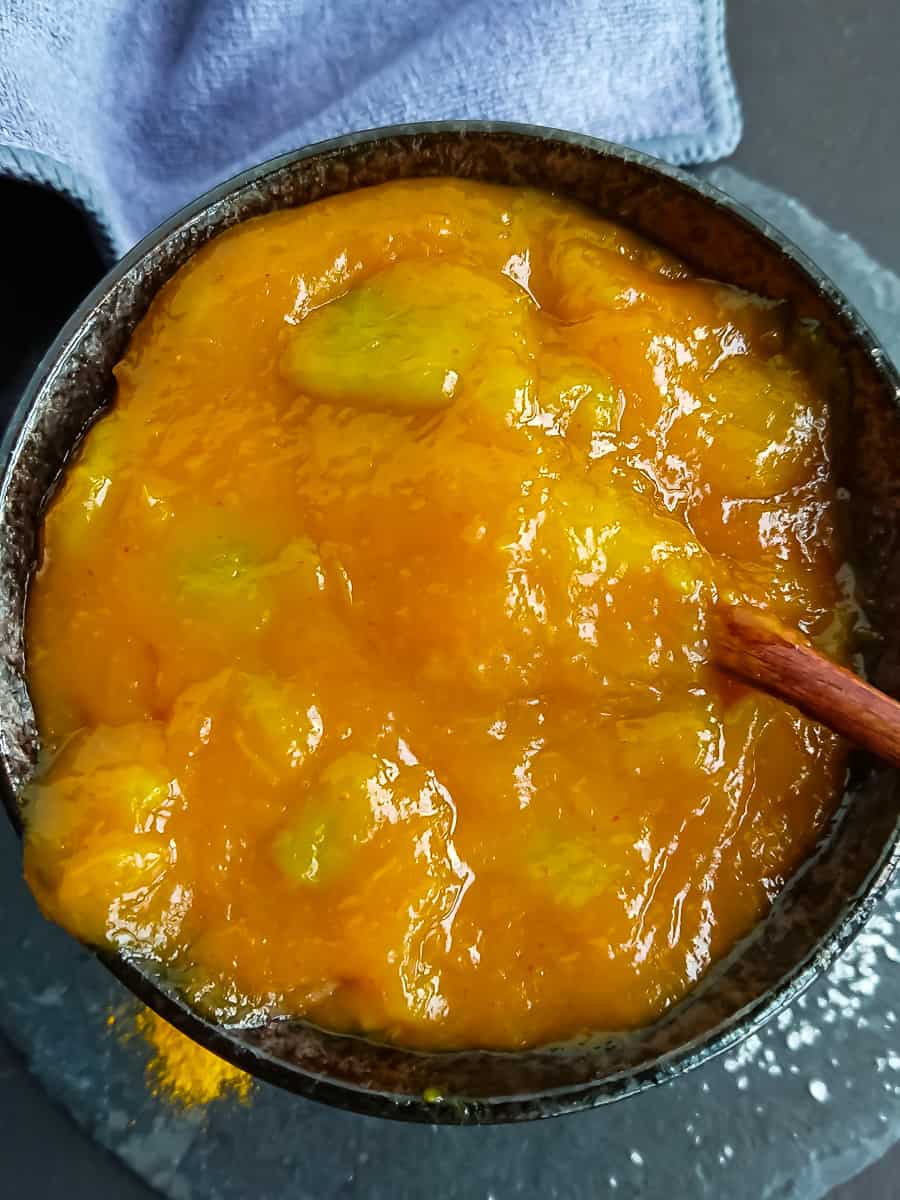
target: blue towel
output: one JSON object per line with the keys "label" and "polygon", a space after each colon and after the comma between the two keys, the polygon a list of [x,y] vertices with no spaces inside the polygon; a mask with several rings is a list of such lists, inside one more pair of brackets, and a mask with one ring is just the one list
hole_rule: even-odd
{"label": "blue towel", "polygon": [[0,6],[0,173],[57,187],[84,206],[112,251],[120,253],[172,211],[222,179],[277,153],[349,131],[397,122],[451,118],[491,118],[545,124],[603,136],[684,164],[721,158],[736,146],[742,127],[725,45],[723,0],[9,0]]}

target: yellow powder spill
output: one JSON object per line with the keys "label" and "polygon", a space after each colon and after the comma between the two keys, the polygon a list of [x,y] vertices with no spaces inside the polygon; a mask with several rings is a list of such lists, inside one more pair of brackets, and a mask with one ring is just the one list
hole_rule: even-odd
{"label": "yellow powder spill", "polygon": [[229,1091],[243,1101],[248,1097],[252,1084],[251,1077],[203,1048],[181,1033],[151,1010],[145,1008],[136,1017],[136,1029],[154,1049],[154,1054],[147,1067],[147,1077],[153,1094],[167,1098],[186,1108],[204,1105]]}

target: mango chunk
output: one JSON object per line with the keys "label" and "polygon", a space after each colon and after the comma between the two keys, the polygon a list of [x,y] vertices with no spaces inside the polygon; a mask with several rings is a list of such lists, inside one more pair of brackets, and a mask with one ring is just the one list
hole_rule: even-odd
{"label": "mango chunk", "polygon": [[465,385],[466,374],[484,347],[494,349],[498,337],[504,340],[521,325],[527,298],[504,279],[487,280],[468,268],[450,263],[434,263],[423,273],[414,262],[391,267],[306,317],[296,329],[281,361],[282,374],[295,389],[316,399],[338,405],[406,412],[441,410],[451,404]]}
{"label": "mango chunk", "polygon": [[556,304],[556,311],[566,320],[576,320],[591,315],[598,310],[628,308],[641,297],[638,287],[640,275],[625,259],[617,254],[614,246],[605,246],[584,238],[571,238],[558,244],[552,259],[552,268],[559,297]]}
{"label": "mango chunk", "polygon": [[563,663],[573,681],[582,675],[581,684],[622,695],[674,675],[689,679],[704,656],[708,608],[715,594],[709,558],[681,524],[654,513],[646,500],[625,488],[573,480],[561,483],[523,509],[518,540],[508,548],[516,568],[510,571],[507,610],[512,619],[533,630],[556,668]]}
{"label": "mango chunk", "polygon": [[288,781],[302,769],[318,748],[324,736],[324,720],[314,692],[295,680],[226,668],[210,678],[185,688],[175,702],[167,730],[169,751],[175,760],[185,762],[196,759],[206,751],[228,756],[236,747],[259,779],[273,787]]}
{"label": "mango chunk", "polygon": [[[698,702],[682,704],[647,716],[620,719],[615,722],[615,732],[618,743],[620,770],[627,776],[652,770],[655,764],[663,764],[663,770],[712,773],[720,766],[720,737],[721,725],[715,714]],[[648,764],[648,746],[653,748],[653,758]]]}
{"label": "mango chunk", "polygon": [[625,869],[623,860],[632,838],[625,834],[618,834],[604,840],[586,834],[581,838],[577,836],[554,836],[545,832],[533,839],[530,847],[528,871],[531,878],[547,888],[556,902],[566,907],[580,908],[610,888],[615,888]]}
{"label": "mango chunk", "polygon": [[337,759],[324,769],[302,800],[297,815],[274,840],[273,851],[276,863],[292,882],[306,884],[331,883],[350,867],[359,849],[371,840],[379,829],[391,826],[429,833],[415,853],[430,864],[432,856],[429,844],[434,835],[441,844],[449,836],[453,813],[432,773],[417,762],[403,762],[375,753],[351,751]]}
{"label": "mango chunk", "polygon": [[236,736],[242,748],[276,780],[301,768],[318,748],[324,735],[324,720],[313,693],[293,681],[257,674],[243,674],[237,679],[235,691],[239,726]]}
{"label": "mango chunk", "polygon": [[[471,579],[478,587],[415,595],[411,607],[424,654],[423,670],[434,686],[475,686],[478,690],[510,698],[549,686],[623,700],[655,686],[694,679],[707,655],[707,616],[718,589],[711,559],[682,523],[656,513],[647,499],[630,489],[630,481],[590,475],[565,479],[537,479],[525,498],[508,508],[473,544]],[[441,610],[427,614],[424,608],[440,595]]]}
{"label": "mango chunk", "polygon": [[100,812],[114,813],[119,806],[131,822],[135,833],[164,826],[166,810],[170,809],[177,794],[177,783],[164,768],[155,765],[129,764],[98,771],[84,779],[82,790],[90,793],[91,800]]}
{"label": "mango chunk", "polygon": [[269,608],[267,593],[270,581],[290,575],[301,580],[305,590],[315,590],[314,574],[319,562],[317,551],[309,539],[301,538],[291,543],[273,560],[260,561],[253,548],[246,543],[223,534],[188,556],[175,577],[177,604],[187,614],[210,616],[215,611],[217,622],[239,622],[245,628],[253,628],[264,622]]}
{"label": "mango chunk", "polygon": [[[321,597],[327,582],[317,547],[309,537],[298,537],[286,544],[276,545],[263,533],[258,533],[250,520],[239,521],[226,511],[171,522],[163,543],[136,554],[123,556],[129,602],[142,634],[162,660],[155,679],[157,703],[170,705],[185,688],[234,663],[258,661],[262,639],[278,616]],[[145,601],[149,576],[156,590],[155,604]],[[179,655],[170,657],[164,649],[175,641],[179,647]]]}
{"label": "mango chunk", "polygon": [[103,417],[93,428],[81,447],[74,463],[67,471],[63,485],[46,519],[45,543],[67,556],[79,556],[85,553],[95,538],[99,538],[114,522],[127,490],[126,450],[124,444],[124,422],[115,411]]}
{"label": "mango chunk", "polygon": [[162,761],[163,739],[159,727],[150,723],[116,727],[103,726],[72,738],[57,756],[50,770],[24,790],[23,801],[29,839],[53,848],[56,855],[67,853],[84,829],[138,832],[162,829],[179,795],[178,782]]}
{"label": "mango chunk", "polygon": [[781,355],[765,360],[742,355],[725,359],[708,377],[707,390],[693,410],[676,418],[669,435],[669,447],[684,458],[699,480],[728,497],[765,498],[779,495],[810,478],[822,456],[827,433],[827,411],[821,400],[813,397],[807,381]]}
{"label": "mango chunk", "polygon": [[110,839],[80,853],[64,870],[55,895],[59,918],[83,940],[95,944],[119,940],[124,931],[140,919],[140,910],[149,901],[167,873],[172,861],[172,850],[160,839],[144,837],[136,841]]}
{"label": "mango chunk", "polygon": [[592,457],[601,457],[612,448],[610,439],[619,429],[623,404],[621,396],[607,374],[588,360],[574,355],[555,352],[542,356],[540,375],[540,404],[543,415],[540,422],[549,433],[566,437],[571,445]]}
{"label": "mango chunk", "polygon": [[[650,862],[660,853],[668,854],[674,844],[670,797],[676,793],[685,809],[702,808],[717,774],[726,772],[721,706],[704,696],[685,695],[676,700],[669,696],[666,708],[626,718],[593,720],[589,745],[540,752],[535,761],[536,792],[529,809],[534,826],[525,848],[526,873],[546,888],[556,903],[575,910],[605,895],[633,899],[633,888],[643,886]],[[597,787],[597,778],[610,780],[607,788]]]}
{"label": "mango chunk", "polygon": [[387,788],[378,760],[372,755],[352,751],[338,759],[325,769],[303,801],[302,810],[288,827],[276,837],[273,848],[276,864],[290,880],[298,884],[327,884],[349,866],[357,849],[371,838],[378,824],[377,799]]}
{"label": "mango chunk", "polygon": [[649,302],[666,279],[676,278],[684,273],[682,265],[670,255],[646,242],[637,235],[608,222],[596,221],[590,230],[582,226],[577,233],[564,222],[553,240],[549,264],[553,290],[550,307],[557,315],[568,321],[578,321],[598,313],[619,311]]}

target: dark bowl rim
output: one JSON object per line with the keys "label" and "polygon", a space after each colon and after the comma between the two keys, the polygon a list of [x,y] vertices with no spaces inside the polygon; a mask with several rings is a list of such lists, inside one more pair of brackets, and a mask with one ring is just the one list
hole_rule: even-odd
{"label": "dark bowl rim", "polygon": [[[466,1100],[450,1097],[429,1101],[421,1095],[380,1091],[291,1065],[235,1037],[228,1028],[208,1022],[178,996],[164,988],[130,959],[89,946],[93,954],[140,1000],[196,1042],[254,1076],[310,1099],[352,1112],[418,1123],[476,1125],[544,1118],[596,1107],[638,1093],[717,1057],[757,1031],[820,976],[859,933],[900,863],[900,822],[862,888],[848,898],[842,914],[825,937],[774,986],[711,1031],[666,1054],[639,1073],[624,1072],[589,1082],[519,1095]],[[5,510],[11,465],[40,395],[69,355],[83,327],[109,292],[154,249],[221,200],[283,169],[367,144],[431,134],[521,137],[578,147],[595,155],[632,164],[700,196],[704,202],[725,210],[759,234],[796,266],[871,359],[875,370],[900,401],[900,375],[860,314],[828,276],[779,229],[711,183],[642,152],[585,134],[524,123],[469,120],[448,120],[385,126],[351,133],[286,152],[235,174],[175,211],[122,256],[78,305],[38,364],[8,420],[0,445],[0,514]],[[20,811],[5,764],[5,732],[0,728],[0,789],[7,814],[19,838],[23,831]]]}

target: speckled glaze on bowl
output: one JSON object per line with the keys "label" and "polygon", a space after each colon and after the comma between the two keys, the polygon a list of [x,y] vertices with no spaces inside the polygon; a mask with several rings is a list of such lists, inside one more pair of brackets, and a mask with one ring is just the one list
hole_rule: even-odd
{"label": "speckled glaze on bowl", "polygon": [[[44,506],[82,435],[113,398],[113,368],[158,288],[201,246],[223,230],[249,217],[401,177],[447,175],[551,189],[622,222],[674,251],[701,273],[795,305],[797,314],[819,320],[842,354],[849,384],[837,414],[839,472],[851,493],[850,556],[861,582],[870,618],[883,637],[867,668],[875,683],[900,695],[900,379],[860,319],[830,282],[780,235],[714,189],[641,154],[582,136],[525,126],[455,122],[393,128],[354,135],[285,155],[225,183],[172,217],[116,265],[69,321],[41,364],[16,411],[3,443],[0,511],[0,763],[5,801],[12,823],[22,832],[16,796],[33,769],[38,741],[24,676],[23,614]],[[107,953],[100,957],[133,992],[197,1041],[259,1077],[309,1097],[363,1113],[423,1122],[475,1124],[559,1115],[625,1097],[697,1065],[751,1033],[823,971],[861,927],[899,858],[897,772],[860,758],[854,762],[846,796],[814,858],[793,879],[764,922],[683,1001],[650,1027],[625,1035],[598,1035],[587,1041],[520,1052],[419,1053],[324,1031],[303,1021],[278,1020],[251,1030],[213,1026],[189,1008],[150,968]]]}

